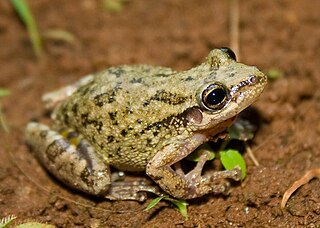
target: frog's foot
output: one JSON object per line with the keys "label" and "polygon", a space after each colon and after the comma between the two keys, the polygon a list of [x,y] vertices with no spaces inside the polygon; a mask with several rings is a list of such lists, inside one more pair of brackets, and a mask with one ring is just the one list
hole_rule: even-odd
{"label": "frog's foot", "polygon": [[42,124],[32,122],[27,125],[26,134],[27,143],[32,147],[41,163],[45,167],[56,177],[63,182],[75,189],[94,195],[102,195],[107,192],[111,183],[110,171],[108,165],[105,165],[101,159],[97,157],[93,149],[86,140],[82,139],[75,131],[65,131],[60,133],[51,129],[47,126]]}
{"label": "frog's foot", "polygon": [[109,188],[108,193],[105,197],[106,198],[112,200],[133,200],[142,202],[146,200],[147,198],[147,192],[149,192],[158,195],[158,196],[163,194],[162,193],[158,186],[150,186],[145,184],[144,181],[135,181],[133,182],[115,182],[111,184],[113,185]]}
{"label": "frog's foot", "polygon": [[[209,174],[202,175],[202,170],[205,163],[209,157],[209,153],[203,153],[200,158],[195,168],[186,174],[177,166],[175,164],[184,158],[207,140],[207,136],[199,133],[197,133],[188,140],[180,144],[171,144],[165,147],[163,150],[158,152],[147,165],[146,173],[165,191],[177,198],[189,199],[198,197],[210,193],[225,193],[229,192],[230,184],[226,179],[232,179],[238,181],[241,179],[241,169],[237,168],[230,170],[221,171],[208,173]],[[178,169],[175,170],[170,166],[173,166]]]}

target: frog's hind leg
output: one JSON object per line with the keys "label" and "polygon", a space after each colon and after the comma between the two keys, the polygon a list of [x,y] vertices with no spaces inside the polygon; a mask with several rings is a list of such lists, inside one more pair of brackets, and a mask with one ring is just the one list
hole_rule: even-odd
{"label": "frog's hind leg", "polygon": [[95,195],[102,195],[106,193],[110,187],[111,181],[109,167],[103,163],[103,161],[96,156],[93,149],[85,139],[79,139],[77,133],[71,131],[59,132],[52,130],[47,126],[39,123],[32,122],[27,125],[26,132],[26,136],[27,142],[35,152],[42,165],[48,169],[51,173],[63,182],[76,189]]}
{"label": "frog's hind leg", "polygon": [[96,154],[93,147],[77,133],[71,130],[66,130],[59,132],[52,130],[48,126],[38,123],[32,122],[27,125],[26,134],[27,143],[32,147],[41,163],[45,167],[57,178],[71,187],[78,190],[94,195],[100,195],[108,199],[115,200],[131,200],[144,201],[146,198],[146,192],[151,192],[155,194],[160,194],[159,188],[153,186],[149,186],[140,181],[132,182],[125,182],[117,181],[118,177],[111,175],[108,165],[100,158]]}

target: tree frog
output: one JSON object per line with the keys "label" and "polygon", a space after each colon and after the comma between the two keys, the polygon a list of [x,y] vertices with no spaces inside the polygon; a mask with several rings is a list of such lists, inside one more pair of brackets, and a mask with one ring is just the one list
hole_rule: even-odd
{"label": "tree frog", "polygon": [[[238,113],[254,102],[262,92],[267,82],[267,77],[255,67],[237,62],[235,54],[228,48],[213,49],[203,63],[188,70],[180,72],[164,67],[144,65],[125,65],[108,68],[98,73],[86,76],[73,84],[44,95],[43,100],[46,107],[52,110],[50,126],[36,122],[30,122],[26,128],[26,140],[44,167],[57,178],[73,188],[90,194],[103,196],[116,200],[145,200],[145,192],[155,192],[163,191],[176,198],[187,199],[199,197],[209,193],[223,193],[228,191],[229,185],[228,179],[241,180],[241,170],[237,168],[233,170],[218,171],[202,174],[202,167],[209,157],[204,154],[193,170],[186,174],[177,164],[204,143],[218,138],[225,129],[233,123]],[[110,172],[110,166],[122,171],[143,171],[155,182],[157,187],[134,182],[116,182]]]}

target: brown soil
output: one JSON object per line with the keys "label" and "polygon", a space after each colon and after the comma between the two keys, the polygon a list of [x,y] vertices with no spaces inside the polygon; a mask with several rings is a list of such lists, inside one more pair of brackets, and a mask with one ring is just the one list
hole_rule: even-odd
{"label": "brown soil", "polygon": [[229,42],[227,1],[196,0],[130,1],[121,12],[114,14],[101,9],[101,1],[80,0],[66,1],[37,0],[29,2],[42,33],[50,29],[67,30],[75,36],[76,42],[71,43],[49,39],[45,39],[46,63],[39,63],[34,56],[25,28],[18,19],[8,1],[0,1],[0,87],[11,89],[12,95],[1,99],[1,105],[11,130],[9,134],[0,129],[0,218],[9,215],[17,215],[16,222],[33,221],[47,222],[62,227],[235,227],[239,226],[258,227],[320,227],[320,180],[315,179],[298,190],[290,199],[284,212],[280,208],[281,198],[286,189],[309,169],[320,167],[320,75],[319,69],[320,31],[319,2],[310,0],[300,1],[258,1],[250,0],[241,2],[241,61],[258,67],[265,71],[276,68],[284,72],[283,77],[270,82],[261,98],[254,105],[262,117],[263,123],[256,135],[252,147],[261,165],[256,168],[246,154],[248,173],[246,180],[240,185],[233,186],[230,196],[208,196],[189,202],[189,219],[185,220],[176,210],[164,202],[148,212],[142,211],[151,200],[141,204],[136,202],[111,202],[75,193],[59,183],[45,172],[30,153],[25,143],[23,133],[26,123],[43,112],[40,99],[41,94],[72,82],[84,75],[112,65],[141,63],[168,66],[178,69],[186,69],[202,61],[212,47],[228,46]]}

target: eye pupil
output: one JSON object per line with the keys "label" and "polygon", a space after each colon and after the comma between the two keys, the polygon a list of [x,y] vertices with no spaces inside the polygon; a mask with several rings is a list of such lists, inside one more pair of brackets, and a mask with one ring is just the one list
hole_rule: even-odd
{"label": "eye pupil", "polygon": [[209,111],[218,111],[222,109],[228,102],[230,98],[229,90],[222,84],[218,82],[214,82],[216,83],[210,84],[204,88],[204,89],[201,94],[200,106]]}
{"label": "eye pupil", "polygon": [[224,89],[220,88],[217,88],[208,93],[207,97],[206,98],[207,103],[211,105],[217,105],[221,103],[225,98],[226,97],[226,93]]}

